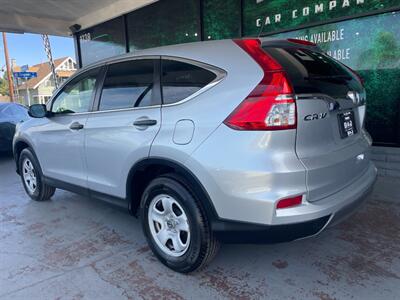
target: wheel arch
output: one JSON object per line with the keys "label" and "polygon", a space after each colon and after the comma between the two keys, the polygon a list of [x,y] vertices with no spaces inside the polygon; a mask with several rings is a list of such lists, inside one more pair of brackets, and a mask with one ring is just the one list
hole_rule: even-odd
{"label": "wheel arch", "polygon": [[21,153],[24,149],[29,148],[33,149],[31,145],[27,140],[23,139],[19,139],[15,141],[13,147],[13,154],[16,166],[16,171],[19,175],[20,174],[19,165],[19,158]]}
{"label": "wheel arch", "polygon": [[189,185],[192,190],[199,199],[207,215],[208,220],[211,222],[219,217],[217,214],[210,197],[204,187],[199,180],[187,167],[180,163],[169,159],[157,157],[143,159],[136,163],[130,170],[126,184],[126,193],[129,204],[129,209],[132,214],[137,215],[142,195],[144,190],[150,181],[159,176],[164,174],[173,173],[179,176],[185,185]]}

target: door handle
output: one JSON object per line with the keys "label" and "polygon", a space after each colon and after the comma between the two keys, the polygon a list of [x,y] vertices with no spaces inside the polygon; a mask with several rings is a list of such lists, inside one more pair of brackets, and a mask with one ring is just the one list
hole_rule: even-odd
{"label": "door handle", "polygon": [[141,120],[137,120],[132,124],[135,126],[142,126],[140,127],[149,126],[153,126],[157,124],[157,120],[149,119],[139,119]]}
{"label": "door handle", "polygon": [[84,125],[78,122],[73,122],[70,126],[69,128],[72,130],[80,130],[84,128]]}

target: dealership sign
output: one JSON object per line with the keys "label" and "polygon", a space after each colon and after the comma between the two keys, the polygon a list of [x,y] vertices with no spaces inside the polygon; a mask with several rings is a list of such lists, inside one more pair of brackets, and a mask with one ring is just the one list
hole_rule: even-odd
{"label": "dealership sign", "polygon": [[400,8],[400,4],[398,0],[305,0],[297,1],[293,0],[289,1],[281,0],[245,0],[244,5],[244,34],[249,36],[254,35],[271,33],[285,30],[294,29],[300,26],[305,26],[334,20],[361,14],[378,11],[391,8],[393,9]]}
{"label": "dealership sign", "polygon": [[[309,14],[321,14],[326,10],[330,11],[338,9],[345,9],[353,5],[363,5],[365,0],[356,0],[352,2],[349,0],[344,0],[338,1],[334,0],[325,3],[321,2],[322,3],[317,3],[312,6],[305,6],[301,8],[291,10],[291,14],[286,14],[289,18],[294,19],[311,16]],[[282,13],[277,13],[272,16],[267,16],[264,18],[260,18],[256,19],[256,26],[259,27],[266,25],[266,26],[270,25],[274,22],[275,23],[280,23],[282,20]],[[263,2],[265,0],[255,0],[259,3]]]}

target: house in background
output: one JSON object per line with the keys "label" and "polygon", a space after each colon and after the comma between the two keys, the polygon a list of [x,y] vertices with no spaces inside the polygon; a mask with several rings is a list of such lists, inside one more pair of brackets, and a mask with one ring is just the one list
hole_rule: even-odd
{"label": "house in background", "polygon": [[[55,90],[55,81],[52,74],[49,62],[46,62],[29,67],[29,72],[37,72],[37,76],[26,81],[23,79],[18,79],[18,95],[20,99],[22,99],[23,104],[28,105],[36,103],[40,103],[45,104],[50,98]],[[55,68],[60,84],[76,72],[76,62],[70,57],[62,57],[64,58],[55,59],[54,62]],[[21,68],[16,66],[12,68],[14,72],[18,72]]]}

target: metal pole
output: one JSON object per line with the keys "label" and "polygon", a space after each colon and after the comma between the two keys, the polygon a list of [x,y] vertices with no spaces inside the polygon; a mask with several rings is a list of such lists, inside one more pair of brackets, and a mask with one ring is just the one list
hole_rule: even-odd
{"label": "metal pole", "polygon": [[16,80],[14,81],[15,85],[14,88],[16,100],[15,98],[14,101],[19,102],[20,102],[19,92],[18,85],[18,80]]}
{"label": "metal pole", "polygon": [[25,79],[26,92],[28,100],[28,106],[32,105],[31,104],[30,98],[30,94],[27,82],[28,82],[28,79]]}
{"label": "metal pole", "polygon": [[7,73],[9,89],[10,99],[11,102],[14,102],[14,89],[11,71],[9,59],[8,48],[7,44],[6,33],[4,32],[2,32],[3,41],[6,64]]}
{"label": "metal pole", "polygon": [[20,102],[19,96],[18,83],[18,79],[14,77],[14,66],[15,65],[11,64],[11,72],[13,84],[14,94],[14,102]]}

